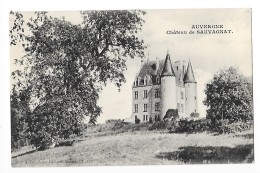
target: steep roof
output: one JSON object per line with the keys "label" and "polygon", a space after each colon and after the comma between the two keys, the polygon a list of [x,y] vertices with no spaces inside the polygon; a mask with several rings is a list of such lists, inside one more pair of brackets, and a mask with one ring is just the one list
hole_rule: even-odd
{"label": "steep roof", "polygon": [[193,71],[192,66],[190,61],[189,61],[186,73],[184,77],[184,83],[196,83],[196,82]]}
{"label": "steep roof", "polygon": [[144,62],[144,63],[139,72],[138,77],[144,78],[145,75],[157,75],[161,74],[161,73],[163,66],[164,63],[161,59],[159,62],[159,66],[157,72],[156,69],[156,61],[152,61]]}
{"label": "steep roof", "polygon": [[170,58],[170,55],[167,53],[163,69],[161,75],[162,76],[175,76],[174,70],[173,70]]}
{"label": "steep roof", "polygon": [[[150,61],[144,62],[139,72],[136,77],[137,77],[136,80],[139,76],[143,80],[145,76],[150,76],[151,82],[152,84],[156,84],[156,78],[157,76],[161,76],[164,66],[165,62],[165,60],[159,60],[158,63],[158,65],[156,61]],[[183,86],[184,82],[183,83],[184,74],[184,70],[181,68],[179,68],[175,65],[178,65],[174,63],[172,64],[171,64],[173,71],[176,77],[176,84],[180,86]],[[186,73],[187,66],[185,67],[185,71]],[[142,80],[141,79],[141,84],[142,82]],[[159,65],[158,66],[158,67],[155,66]]]}

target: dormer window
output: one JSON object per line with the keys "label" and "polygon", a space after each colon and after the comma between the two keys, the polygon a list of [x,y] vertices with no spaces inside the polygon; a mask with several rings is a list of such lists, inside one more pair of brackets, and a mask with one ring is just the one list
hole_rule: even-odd
{"label": "dormer window", "polygon": [[137,80],[138,81],[138,85],[141,85],[142,84],[141,79],[139,76]]}
{"label": "dormer window", "polygon": [[157,75],[156,79],[156,83],[159,84],[160,83],[160,79]]}
{"label": "dormer window", "polygon": [[147,85],[147,77],[145,75],[144,80],[144,85]]}

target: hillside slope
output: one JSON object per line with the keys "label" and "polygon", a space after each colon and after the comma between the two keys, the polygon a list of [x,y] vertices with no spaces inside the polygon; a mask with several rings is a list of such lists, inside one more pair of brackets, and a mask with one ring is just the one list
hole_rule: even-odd
{"label": "hillside slope", "polygon": [[202,133],[196,134],[169,134],[158,131],[136,131],[134,132],[129,132],[108,136],[96,136],[85,138],[71,146],[54,148],[43,151],[30,152],[26,154],[19,155],[12,158],[12,166],[16,167],[47,166],[81,166],[114,165],[150,165],[194,163],[240,163],[244,162],[249,163],[253,161],[253,137],[252,132],[215,136],[211,134]]}

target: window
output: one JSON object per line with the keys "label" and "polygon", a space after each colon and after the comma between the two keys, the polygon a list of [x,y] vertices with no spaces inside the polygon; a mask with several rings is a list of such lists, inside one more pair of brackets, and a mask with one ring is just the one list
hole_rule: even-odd
{"label": "window", "polygon": [[177,103],[177,109],[179,113],[180,111],[180,103]]}
{"label": "window", "polygon": [[146,121],[148,121],[148,115],[146,115]]}
{"label": "window", "polygon": [[138,99],[138,91],[135,91],[134,94],[134,98],[137,99]]}
{"label": "window", "polygon": [[137,116],[135,116],[135,122],[137,120]]}
{"label": "window", "polygon": [[196,96],[194,96],[194,97],[196,101]]}
{"label": "window", "polygon": [[181,99],[184,99],[184,94],[185,93],[181,92]]}
{"label": "window", "polygon": [[159,89],[155,89],[155,98],[159,98],[160,96],[160,90]]}
{"label": "window", "polygon": [[160,104],[161,103],[157,102],[155,104],[155,111],[160,111]]}
{"label": "window", "polygon": [[160,78],[158,76],[156,79],[157,84],[161,83],[160,82]]}
{"label": "window", "polygon": [[147,98],[147,90],[144,90],[144,98]]}
{"label": "window", "polygon": [[134,112],[137,113],[138,111],[138,104],[135,104],[134,107]]}
{"label": "window", "polygon": [[147,85],[148,84],[148,80],[146,76],[144,79],[144,85]]}
{"label": "window", "polygon": [[147,104],[144,104],[144,108],[143,112],[147,112]]}
{"label": "window", "polygon": [[143,121],[145,121],[145,115],[143,115]]}
{"label": "window", "polygon": [[181,110],[182,114],[184,112],[184,108],[182,103],[181,105]]}

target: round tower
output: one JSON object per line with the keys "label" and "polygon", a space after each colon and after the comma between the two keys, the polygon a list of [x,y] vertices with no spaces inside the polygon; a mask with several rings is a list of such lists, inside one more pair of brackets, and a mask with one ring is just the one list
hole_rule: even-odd
{"label": "round tower", "polygon": [[176,77],[173,69],[172,66],[170,58],[170,55],[167,53],[163,69],[161,75],[161,114],[160,119],[163,119],[166,113],[169,109],[175,109],[177,108],[176,97]]}
{"label": "round tower", "polygon": [[187,69],[184,77],[185,93],[186,98],[185,99],[185,116],[187,117],[191,117],[191,114],[194,113],[198,113],[197,104],[197,83],[195,79],[192,67],[191,62],[189,61]]}

